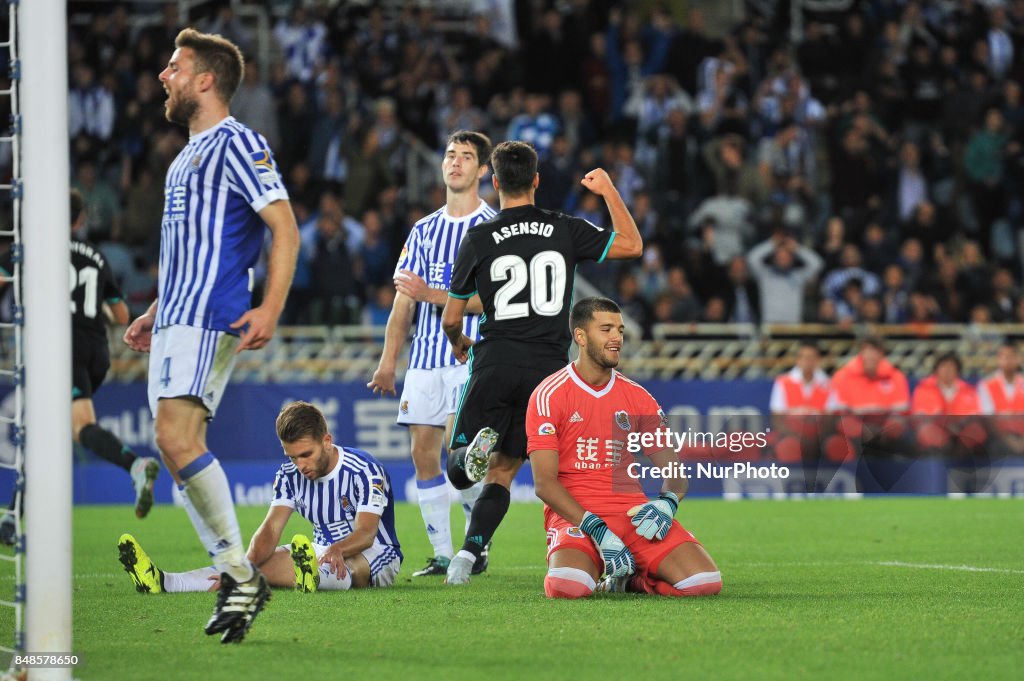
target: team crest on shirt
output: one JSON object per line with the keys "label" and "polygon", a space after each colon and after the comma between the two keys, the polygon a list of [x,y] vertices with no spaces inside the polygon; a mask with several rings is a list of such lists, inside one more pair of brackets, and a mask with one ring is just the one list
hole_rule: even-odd
{"label": "team crest on shirt", "polygon": [[569,536],[582,539],[584,536],[584,534],[580,528],[575,526],[567,529],[565,533]]}
{"label": "team crest on shirt", "polygon": [[409,401],[407,400],[403,400],[400,405],[400,412],[403,414],[408,414],[409,410]]}
{"label": "team crest on shirt", "polygon": [[546,423],[541,424],[538,430],[538,435],[555,435],[556,429],[554,425],[548,422],[544,422]]}
{"label": "team crest on shirt", "polygon": [[348,495],[341,495],[341,504],[343,509],[347,511],[351,509],[351,503],[347,496]]}
{"label": "team crest on shirt", "polygon": [[620,411],[615,412],[614,416],[615,422],[621,429],[628,431],[631,429],[631,425],[628,414],[624,411],[620,410]]}
{"label": "team crest on shirt", "polygon": [[200,169],[202,164],[203,158],[201,154],[196,154],[193,158],[190,165],[190,170],[193,174],[197,174]]}
{"label": "team crest on shirt", "polygon": [[248,154],[259,179],[265,185],[272,185],[277,183],[278,177],[272,161],[270,157],[270,152],[264,149]]}

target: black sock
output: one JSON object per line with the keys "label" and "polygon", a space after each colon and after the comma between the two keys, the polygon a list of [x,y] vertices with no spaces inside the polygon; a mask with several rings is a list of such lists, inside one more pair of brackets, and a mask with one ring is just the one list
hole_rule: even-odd
{"label": "black sock", "polygon": [[466,476],[465,469],[465,455],[467,447],[463,446],[449,451],[448,454],[447,469],[449,482],[458,490],[463,490],[471,488],[474,483]]}
{"label": "black sock", "polygon": [[129,449],[113,434],[95,424],[89,424],[80,431],[79,440],[82,445],[102,458],[129,471],[137,456]]}
{"label": "black sock", "polygon": [[477,558],[490,540],[506,514],[510,504],[510,490],[501,485],[496,483],[491,483],[484,486],[477,500],[472,512],[470,523],[462,549],[470,552]]}

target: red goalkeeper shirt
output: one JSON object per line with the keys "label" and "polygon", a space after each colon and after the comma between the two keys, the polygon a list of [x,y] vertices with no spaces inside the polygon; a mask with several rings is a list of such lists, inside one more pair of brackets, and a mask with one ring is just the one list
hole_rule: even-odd
{"label": "red goalkeeper shirt", "polygon": [[603,386],[590,386],[577,373],[572,363],[540,382],[531,396],[526,419],[529,453],[539,450],[557,450],[559,459],[558,480],[582,506],[594,513],[617,511],[648,501],[635,474],[640,466],[629,466],[636,461],[634,453],[658,451],[666,447],[644,447],[643,433],[651,437],[665,425],[665,416],[657,402],[643,387],[614,370],[609,381]]}

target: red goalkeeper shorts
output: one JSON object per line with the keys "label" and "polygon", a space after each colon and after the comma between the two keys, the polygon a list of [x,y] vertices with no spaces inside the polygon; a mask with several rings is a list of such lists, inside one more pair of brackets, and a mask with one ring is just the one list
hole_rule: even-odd
{"label": "red goalkeeper shorts", "polygon": [[[628,507],[613,513],[598,513],[608,526],[625,544],[632,554],[637,564],[637,574],[645,574],[654,578],[661,561],[674,549],[687,542],[699,543],[697,539],[675,519],[668,533],[662,540],[649,540],[637,534],[630,517],[626,513]],[[594,542],[578,527],[571,524],[549,508],[545,506],[545,526],[547,537],[547,558],[549,562],[554,552],[565,549],[574,549],[584,552],[603,572],[603,560]]]}

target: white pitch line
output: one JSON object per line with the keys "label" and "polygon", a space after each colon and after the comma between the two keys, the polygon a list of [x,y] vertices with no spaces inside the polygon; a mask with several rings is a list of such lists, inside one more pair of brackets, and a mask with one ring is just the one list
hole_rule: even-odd
{"label": "white pitch line", "polygon": [[[99,579],[116,578],[123,574],[123,572],[108,572],[104,573],[77,573],[73,574],[73,579]],[[15,575],[0,575],[0,580],[8,581],[12,581],[15,579]]]}
{"label": "white pitch line", "polygon": [[909,568],[916,569],[928,569],[958,571],[973,572],[985,572],[1009,574],[1024,574],[1024,570],[1016,569],[988,567],[983,567],[963,565],[927,564],[910,563],[899,561],[877,561],[870,564],[884,566]]}

